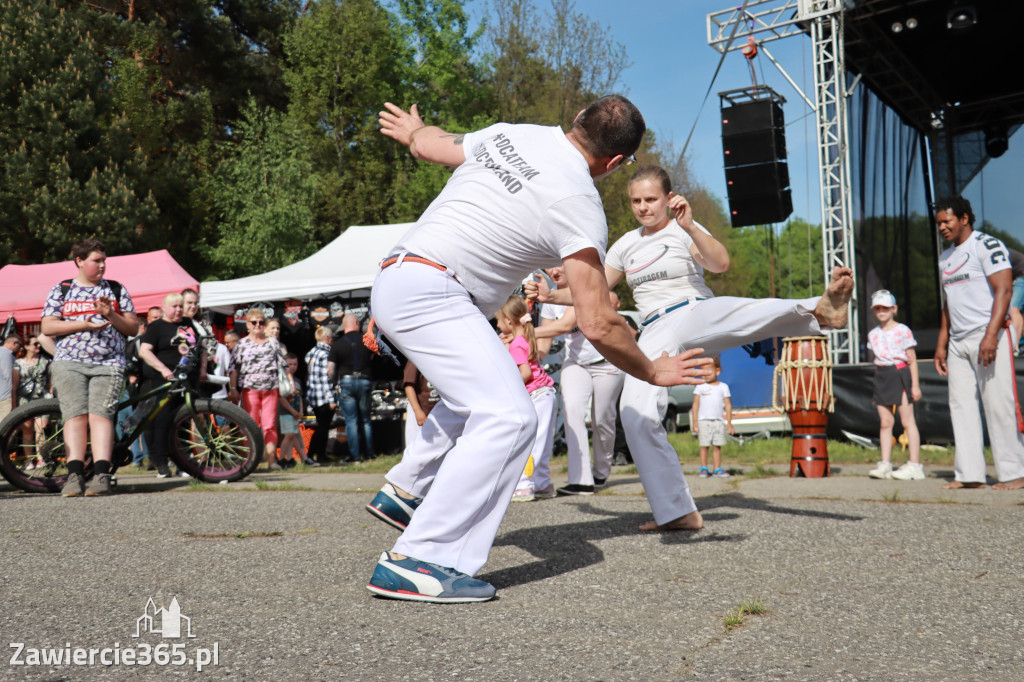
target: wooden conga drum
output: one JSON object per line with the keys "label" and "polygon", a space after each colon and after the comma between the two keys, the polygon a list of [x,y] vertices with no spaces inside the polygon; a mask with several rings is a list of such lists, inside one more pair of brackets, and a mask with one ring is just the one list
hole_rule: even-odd
{"label": "wooden conga drum", "polygon": [[781,359],[775,370],[775,384],[773,388],[773,405],[777,411],[786,411],[793,429],[793,443],[790,476],[821,477],[830,475],[826,436],[827,412],[834,411],[834,398],[832,390],[832,363],[828,338],[823,336],[784,337]]}

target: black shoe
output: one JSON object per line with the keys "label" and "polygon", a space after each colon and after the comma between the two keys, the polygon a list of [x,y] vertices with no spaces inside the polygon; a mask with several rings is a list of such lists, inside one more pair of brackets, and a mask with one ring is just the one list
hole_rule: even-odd
{"label": "black shoe", "polygon": [[358,463],[362,460],[361,459],[357,457],[353,458],[354,457],[350,456],[340,461],[344,464],[351,463]]}
{"label": "black shoe", "polygon": [[595,490],[593,485],[570,484],[563,487],[557,488],[556,492],[560,495],[564,496],[573,495],[582,495],[584,496],[593,495]]}
{"label": "black shoe", "polygon": [[163,465],[157,468],[157,478],[162,479],[171,477],[171,472],[168,465]]}
{"label": "black shoe", "polygon": [[597,490],[605,488],[607,485],[607,478],[602,478],[594,477],[594,489]]}

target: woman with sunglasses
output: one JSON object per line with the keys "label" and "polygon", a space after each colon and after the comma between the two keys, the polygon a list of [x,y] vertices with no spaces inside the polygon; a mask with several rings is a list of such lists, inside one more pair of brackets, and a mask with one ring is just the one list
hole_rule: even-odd
{"label": "woman with sunglasses", "polygon": [[258,308],[251,308],[246,315],[247,336],[239,341],[232,352],[232,367],[229,386],[229,399],[235,401],[239,388],[241,392],[241,405],[262,429],[265,443],[264,459],[268,470],[280,469],[276,454],[278,437],[275,424],[279,399],[278,390],[278,357],[281,352],[278,339],[266,336],[266,320],[263,311]]}

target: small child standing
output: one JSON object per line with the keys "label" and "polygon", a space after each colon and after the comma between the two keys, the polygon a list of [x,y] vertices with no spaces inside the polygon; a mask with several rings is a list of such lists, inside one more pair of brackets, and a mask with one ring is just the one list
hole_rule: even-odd
{"label": "small child standing", "polygon": [[293,451],[299,461],[310,466],[319,467],[318,463],[309,458],[305,450],[304,444],[299,434],[298,423],[303,411],[302,400],[302,392],[299,380],[295,375],[298,368],[298,357],[293,353],[288,353],[284,356],[287,370],[295,389],[289,397],[279,393],[279,406],[278,413],[281,437],[279,462],[282,467],[294,466],[295,462],[292,456]]}
{"label": "small child standing", "polygon": [[550,479],[549,462],[552,452],[557,402],[554,382],[539,365],[535,332],[525,300],[518,296],[512,296],[495,315],[497,325],[513,359],[518,367],[527,391],[529,392],[538,416],[538,427],[535,442],[531,452],[532,476],[530,463],[526,467],[512,498],[513,502],[533,501],[538,498],[550,498],[555,496],[554,487]]}
{"label": "small child standing", "polygon": [[[896,322],[894,318],[898,308],[893,294],[886,290],[878,290],[871,296],[871,308],[880,324],[868,333],[868,346],[874,354],[875,371],[873,400],[877,408],[881,424],[880,433],[881,460],[876,468],[869,472],[870,477],[879,479],[920,480],[925,478],[920,458],[920,436],[914,415],[913,403],[922,398],[914,348],[917,344],[912,332],[906,325]],[[909,461],[894,472],[891,465],[892,437],[894,410],[898,410],[909,445]]]}
{"label": "small child standing", "polygon": [[[708,476],[729,477],[730,475],[721,465],[721,447],[726,442],[726,430],[733,435],[731,395],[727,384],[717,380],[722,371],[720,357],[713,357],[714,374],[711,380],[695,388],[693,404],[691,410],[696,412],[697,418],[693,430],[699,436],[700,452],[700,465],[699,476],[703,478]],[[708,446],[712,448],[713,471],[708,468]]]}

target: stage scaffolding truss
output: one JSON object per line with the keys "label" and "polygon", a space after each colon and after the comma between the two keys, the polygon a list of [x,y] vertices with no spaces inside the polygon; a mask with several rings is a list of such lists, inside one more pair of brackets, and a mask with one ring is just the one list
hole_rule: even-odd
{"label": "stage scaffolding truss", "polygon": [[[755,36],[759,42],[768,42],[799,34],[810,35],[813,44],[816,121],[825,279],[827,283],[834,266],[848,267],[856,272],[852,219],[847,98],[843,29],[844,0],[748,0],[742,6],[708,15],[708,41],[710,46],[722,53],[742,49],[748,36]],[[840,330],[829,330],[834,364],[847,364],[860,362],[859,326],[855,292],[847,328]],[[784,76],[792,83],[788,74],[772,59]]]}

